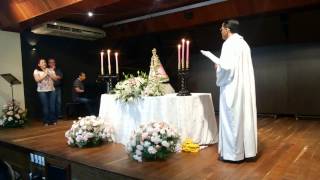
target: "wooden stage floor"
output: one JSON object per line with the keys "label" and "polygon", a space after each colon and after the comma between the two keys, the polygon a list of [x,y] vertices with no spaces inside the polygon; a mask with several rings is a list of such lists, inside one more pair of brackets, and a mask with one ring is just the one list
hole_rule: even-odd
{"label": "wooden stage floor", "polygon": [[[217,145],[213,145],[205,149],[198,153],[178,153],[173,155],[168,159],[164,161],[148,162],[139,163],[130,159],[121,144],[105,144],[99,147],[82,149],[68,147],[64,136],[65,132],[71,125],[73,121],[60,121],[58,125],[45,127],[38,122],[34,122],[23,128],[19,129],[0,129],[0,146],[5,146],[14,149],[16,148],[43,153],[46,157],[55,158],[75,164],[79,164],[86,168],[90,168],[99,169],[100,173],[93,174],[91,179],[105,179],[103,173],[109,173],[115,175],[110,177],[122,178],[145,179],[313,179],[318,179],[320,175],[320,120],[296,120],[292,118],[281,118],[277,119],[267,118],[258,118],[259,136],[259,154],[256,162],[244,162],[239,164],[220,162],[217,158]],[[76,174],[81,178],[81,171],[72,170],[71,174]]]}

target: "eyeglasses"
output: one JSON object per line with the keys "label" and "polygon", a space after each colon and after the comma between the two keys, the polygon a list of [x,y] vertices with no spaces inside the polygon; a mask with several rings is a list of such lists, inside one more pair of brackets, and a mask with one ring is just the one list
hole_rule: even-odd
{"label": "eyeglasses", "polygon": [[221,27],[220,29],[221,33],[223,30],[228,31],[229,29],[230,28]]}

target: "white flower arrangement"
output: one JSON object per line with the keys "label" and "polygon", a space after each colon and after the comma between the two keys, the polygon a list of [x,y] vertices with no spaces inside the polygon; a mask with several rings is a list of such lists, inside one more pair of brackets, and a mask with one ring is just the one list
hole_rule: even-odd
{"label": "white flower arrangement", "polygon": [[140,97],[144,88],[146,87],[148,80],[147,82],[147,77],[145,73],[141,73],[138,71],[137,76],[131,75],[133,74],[127,75],[125,75],[125,80],[121,81],[116,84],[115,89],[116,99],[119,100],[126,102],[131,102]]}
{"label": "white flower arrangement", "polygon": [[165,93],[164,89],[160,80],[161,79],[148,79],[148,83],[147,85],[142,92],[142,96],[163,96]]}
{"label": "white flower arrangement", "polygon": [[83,147],[87,147],[100,145],[103,141],[109,142],[113,142],[114,140],[114,131],[113,127],[110,122],[106,121],[102,118],[101,118],[94,116],[87,116],[85,117],[80,117],[78,121],[74,121],[72,126],[67,132],[66,130],[65,136],[67,139],[67,143],[72,146],[76,146],[81,148]]}
{"label": "white flower arrangement", "polygon": [[164,159],[168,157],[170,153],[176,152],[176,150],[180,137],[175,129],[171,127],[165,122],[155,122],[147,124],[141,125],[135,130],[130,138],[130,140],[126,147],[127,151],[133,159],[139,161],[137,162],[141,162],[144,160],[151,160]]}
{"label": "white flower arrangement", "polygon": [[25,123],[27,119],[26,120],[27,111],[21,108],[19,103],[16,101],[10,101],[5,105],[3,106],[2,111],[3,114],[2,115],[0,118],[0,126],[7,127],[20,127],[24,126]]}
{"label": "white flower arrangement", "polygon": [[131,102],[141,97],[142,96],[161,96],[165,94],[164,89],[159,79],[148,79],[147,75],[145,73],[141,73],[138,71],[137,76],[131,75],[133,74],[127,75],[125,75],[125,80],[121,81],[117,83],[115,89],[116,99],[119,100],[126,102]]}

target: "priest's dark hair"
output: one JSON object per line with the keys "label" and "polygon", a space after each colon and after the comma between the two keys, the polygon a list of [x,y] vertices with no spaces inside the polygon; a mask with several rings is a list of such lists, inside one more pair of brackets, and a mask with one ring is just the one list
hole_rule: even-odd
{"label": "priest's dark hair", "polygon": [[238,33],[239,31],[239,21],[232,19],[228,20],[223,22],[223,26],[226,28],[229,28],[231,33]]}

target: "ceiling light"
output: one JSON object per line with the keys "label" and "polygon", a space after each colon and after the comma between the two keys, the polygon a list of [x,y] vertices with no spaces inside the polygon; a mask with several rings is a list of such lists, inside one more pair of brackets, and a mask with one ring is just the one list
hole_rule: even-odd
{"label": "ceiling light", "polygon": [[93,15],[94,14],[90,11],[87,13],[89,17],[92,17]]}
{"label": "ceiling light", "polygon": [[56,26],[57,24],[57,22],[52,23]]}

